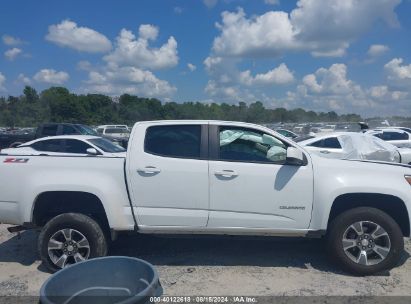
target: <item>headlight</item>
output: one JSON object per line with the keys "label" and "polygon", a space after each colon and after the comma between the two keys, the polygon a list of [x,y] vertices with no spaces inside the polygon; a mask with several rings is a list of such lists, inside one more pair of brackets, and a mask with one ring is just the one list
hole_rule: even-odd
{"label": "headlight", "polygon": [[411,185],[411,175],[405,175],[405,178],[407,182]]}

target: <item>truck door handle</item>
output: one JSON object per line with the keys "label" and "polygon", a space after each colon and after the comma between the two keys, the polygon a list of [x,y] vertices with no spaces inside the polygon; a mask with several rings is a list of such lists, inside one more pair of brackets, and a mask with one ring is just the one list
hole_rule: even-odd
{"label": "truck door handle", "polygon": [[321,150],[320,153],[327,154],[331,153],[330,152],[326,150]]}
{"label": "truck door handle", "polygon": [[160,173],[161,171],[160,169],[153,166],[147,166],[143,168],[138,168],[137,171],[143,173],[149,174]]}
{"label": "truck door handle", "polygon": [[235,177],[239,175],[234,171],[232,170],[223,170],[221,171],[215,171],[214,174],[218,176],[229,177]]}

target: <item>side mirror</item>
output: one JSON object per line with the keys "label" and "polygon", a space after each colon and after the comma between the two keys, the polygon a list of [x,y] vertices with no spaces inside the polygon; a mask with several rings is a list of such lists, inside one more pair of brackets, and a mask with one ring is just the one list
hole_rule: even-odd
{"label": "side mirror", "polygon": [[99,152],[94,148],[88,148],[86,151],[88,155],[90,155],[95,156],[99,154]]}
{"label": "side mirror", "polygon": [[286,164],[289,165],[293,165],[300,166],[305,164],[305,162],[304,155],[302,151],[296,148],[292,147],[288,147],[287,149],[286,158]]}

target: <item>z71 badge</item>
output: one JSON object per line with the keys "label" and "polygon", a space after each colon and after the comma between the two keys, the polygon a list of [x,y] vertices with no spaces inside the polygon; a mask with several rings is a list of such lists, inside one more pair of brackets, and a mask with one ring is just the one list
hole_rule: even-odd
{"label": "z71 badge", "polygon": [[5,163],[27,163],[29,160],[29,158],[7,158],[2,162]]}

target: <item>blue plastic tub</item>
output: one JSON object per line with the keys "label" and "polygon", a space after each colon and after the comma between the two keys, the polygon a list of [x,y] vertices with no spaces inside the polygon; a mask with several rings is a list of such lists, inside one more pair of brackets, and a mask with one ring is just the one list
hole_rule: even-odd
{"label": "blue plastic tub", "polygon": [[145,261],[136,258],[115,256],[117,257],[105,257],[93,259],[75,264],[61,270],[50,277],[42,286],[40,292],[40,302],[44,304],[63,304],[98,303],[106,304],[121,303],[127,304],[135,303],[137,304],[150,303],[150,297],[162,295],[162,289],[157,272],[152,265]]}

